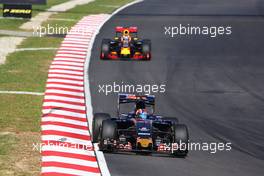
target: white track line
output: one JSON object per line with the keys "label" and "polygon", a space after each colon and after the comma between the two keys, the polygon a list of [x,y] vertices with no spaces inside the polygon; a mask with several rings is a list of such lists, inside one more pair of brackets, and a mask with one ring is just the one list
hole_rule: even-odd
{"label": "white track line", "polygon": [[0,94],[15,94],[28,95],[32,95],[43,96],[44,94],[45,93],[37,92],[32,92],[18,91],[0,91]]}
{"label": "white track line", "polygon": [[[56,172],[61,174],[61,175],[65,174],[69,175],[67,174],[78,175],[94,176],[98,176],[98,174],[90,172],[82,171],[74,169],[70,169],[58,167],[42,167],[42,173],[50,173],[54,171],[55,169],[56,171]],[[52,175],[51,173],[50,175]]]}
{"label": "white track line", "polygon": [[19,49],[15,49],[15,51],[33,51],[46,50],[56,50],[59,48],[17,48]]}
{"label": "white track line", "polygon": [[49,84],[45,87],[48,88],[52,87],[61,88],[66,88],[73,89],[81,91],[84,91],[84,88],[81,86],[72,86],[68,85],[54,84]]}
{"label": "white track line", "polygon": [[[49,70],[49,74],[51,72],[55,72],[65,74],[78,74],[76,75],[84,74],[79,72],[74,71],[64,70]],[[58,60],[56,58],[53,60]]]}
{"label": "white track line", "polygon": [[85,139],[85,140],[83,139],[75,138],[62,135],[51,134],[49,135],[42,135],[41,139],[44,141],[60,141],[62,139],[67,139],[66,143],[67,142],[74,144],[86,145],[89,146],[87,145],[92,145],[91,142]]}
{"label": "white track line", "polygon": [[63,110],[55,109],[44,109],[42,110],[43,114],[54,113],[54,114],[65,115],[72,116],[78,118],[86,118],[85,114],[81,113],[77,113]]}
{"label": "white track line", "polygon": [[[93,111],[91,97],[90,89],[89,84],[89,78],[88,73],[90,60],[92,48],[96,37],[103,25],[111,18],[116,14],[122,10],[128,7],[137,3],[143,2],[143,0],[137,0],[135,1],[134,1],[121,7],[114,12],[105,19],[103,23],[101,23],[97,30],[91,39],[86,60],[85,63],[84,77],[86,78],[84,79],[85,85],[85,90],[86,108],[86,112],[88,119],[89,128],[92,135],[92,127]],[[94,145],[97,158],[101,172],[102,176],[109,176],[111,175],[107,166],[107,165],[103,154],[104,153],[95,148],[98,146]]]}
{"label": "white track line", "polygon": [[85,110],[85,107],[76,105],[67,104],[63,103],[49,102],[45,102],[44,101],[43,106],[54,106],[66,108],[70,108],[78,110]]}
{"label": "white track line", "polygon": [[48,130],[52,130],[56,129],[56,131],[68,132],[76,134],[87,135],[89,135],[87,130],[73,128],[61,126],[62,125],[42,125],[42,129],[43,131]]}
{"label": "white track line", "polygon": [[93,162],[80,159],[77,159],[65,157],[57,156],[45,156],[42,158],[42,162],[58,162],[65,161],[67,163],[72,164],[76,164],[84,166],[97,167],[97,163],[92,161]]}
{"label": "white track line", "polygon": [[62,97],[64,96],[58,95],[45,95],[45,98],[43,99],[51,99],[60,100],[65,101],[63,100],[75,102],[78,103],[84,103],[84,100],[76,98]]}
{"label": "white track line", "polygon": [[85,127],[87,126],[87,123],[86,122],[82,122],[80,121],[62,118],[50,117],[44,117],[46,118],[42,118],[41,121],[44,122],[58,122],[67,123],[75,125],[77,125]]}

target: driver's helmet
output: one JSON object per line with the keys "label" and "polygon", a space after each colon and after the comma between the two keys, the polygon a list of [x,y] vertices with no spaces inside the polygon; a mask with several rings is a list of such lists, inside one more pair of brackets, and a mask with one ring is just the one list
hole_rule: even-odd
{"label": "driver's helmet", "polygon": [[123,36],[129,36],[129,32],[130,34],[129,30],[125,29],[123,32]]}
{"label": "driver's helmet", "polygon": [[144,109],[137,109],[136,113],[136,117],[142,119],[147,119],[147,111]]}

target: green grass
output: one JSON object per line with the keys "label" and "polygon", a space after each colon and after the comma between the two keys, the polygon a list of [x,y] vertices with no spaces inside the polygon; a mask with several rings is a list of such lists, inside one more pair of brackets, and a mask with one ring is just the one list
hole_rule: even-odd
{"label": "green grass", "polygon": [[45,5],[33,5],[32,7],[33,11],[33,15],[31,16],[35,16],[37,13],[45,11],[47,9],[48,9],[53,6],[56,5],[69,1],[67,0],[47,0],[47,4]]}
{"label": "green grass", "polygon": [[39,37],[30,37],[28,38],[22,42],[22,44],[17,47],[20,48],[32,48],[30,47],[39,48],[47,48],[45,47],[51,48],[55,48],[59,47],[63,39],[63,38],[46,37],[41,38]]}
{"label": "green grass", "polygon": [[[28,19],[13,19],[7,18],[3,19],[4,18],[0,19],[0,29],[3,30],[20,30],[19,27],[24,23],[28,21]],[[33,12],[32,16],[34,16],[40,12],[42,12],[47,9],[51,7],[52,6],[63,3],[69,1],[67,0],[48,0],[48,1],[47,5],[33,5]],[[0,7],[0,14],[2,14],[2,4]]]}
{"label": "green grass", "polygon": [[0,156],[5,155],[7,155],[13,148],[16,143],[17,139],[13,136],[15,135],[9,134],[0,134]]}
{"label": "green grass", "polygon": [[18,133],[0,133],[0,175],[7,176],[27,176],[31,175],[38,176],[40,172],[40,155],[39,151],[33,150],[33,149],[32,145],[40,142],[40,137],[39,132],[22,132]]}
{"label": "green grass", "polygon": [[[42,104],[43,96],[25,95],[17,95],[3,94],[1,95],[0,96],[0,132],[7,132],[5,131],[12,132],[38,132],[40,129],[40,121],[41,113],[40,108]],[[0,154],[2,149],[6,147],[4,145],[0,145]],[[3,150],[4,153],[7,150]]]}
{"label": "green grass", "polygon": [[17,138],[12,134],[1,134],[0,137],[0,175],[6,175],[8,172],[8,166],[11,161],[9,155],[12,151],[13,149],[14,151],[14,146],[17,145]]}
{"label": "green grass", "polygon": [[[92,14],[95,14],[106,13],[110,14],[111,13],[119,7],[133,1],[134,0],[97,0],[88,4],[77,6],[74,8],[66,12],[56,14],[52,16],[50,20],[47,21],[42,25],[47,26],[48,24],[51,26],[55,26],[70,27],[77,23],[82,17]],[[52,18],[71,19],[76,21],[63,21],[53,20]]]}
{"label": "green grass", "polygon": [[132,1],[133,0],[95,0],[95,1],[88,4],[78,6],[68,11],[53,15],[54,18],[60,18],[73,19],[77,20],[86,15],[92,14],[107,13],[109,14],[119,7]]}
{"label": "green grass", "polygon": [[[45,70],[40,68],[44,66],[48,69],[49,60],[46,59],[48,58],[52,58],[54,54],[48,51],[42,51],[36,52],[28,51],[24,51],[22,52],[17,52],[11,55],[8,60],[6,64],[0,66],[0,73],[2,76],[0,77],[1,87],[2,90],[11,90],[24,91],[22,90],[31,91],[42,91],[44,90],[43,86],[45,85],[45,80],[42,78],[45,78],[47,73]],[[43,55],[41,56],[43,57],[39,57],[39,54]],[[18,59],[15,58],[20,58]]]}
{"label": "green grass", "polygon": [[0,97],[0,157],[0,175],[12,176],[15,175],[39,175],[39,153],[35,151],[32,151],[32,144],[38,142],[39,142],[40,123],[40,119],[41,113],[40,108],[42,104],[43,96],[21,95],[5,95],[1,94]]}
{"label": "green grass", "polygon": [[[0,82],[0,90],[28,91],[39,92],[44,92],[46,82],[48,69],[51,61],[53,60],[56,50],[41,50],[39,51],[23,51],[15,52],[9,55],[5,63],[5,64],[0,65],[0,75],[1,73]],[[23,41],[21,45],[17,48],[29,48],[33,46],[36,48],[46,48],[44,47],[59,48],[60,44],[63,39],[61,38],[42,38],[30,37]]]}
{"label": "green grass", "polygon": [[16,52],[10,55],[8,59],[4,65],[0,65],[0,76],[1,74],[0,81],[1,82],[0,89],[3,90],[29,91],[44,92],[45,84],[47,76],[47,71],[50,63],[55,54],[55,51],[51,52],[52,51],[22,51],[20,52]]}

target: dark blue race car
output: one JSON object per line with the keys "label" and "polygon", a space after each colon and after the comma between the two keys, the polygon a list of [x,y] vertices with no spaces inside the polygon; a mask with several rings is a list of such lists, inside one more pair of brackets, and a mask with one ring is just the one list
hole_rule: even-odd
{"label": "dark blue race car", "polygon": [[[149,153],[153,152],[160,153],[168,153],[177,156],[186,156],[188,152],[188,144],[189,136],[187,127],[183,124],[179,124],[177,118],[171,118],[154,115],[155,103],[155,97],[151,95],[118,94],[118,110],[117,117],[113,118],[107,113],[95,113],[93,120],[93,143],[99,143],[99,149],[108,152],[118,152],[122,151],[129,152],[145,152]],[[121,112],[121,106],[124,105],[128,106],[130,112],[126,113]]]}

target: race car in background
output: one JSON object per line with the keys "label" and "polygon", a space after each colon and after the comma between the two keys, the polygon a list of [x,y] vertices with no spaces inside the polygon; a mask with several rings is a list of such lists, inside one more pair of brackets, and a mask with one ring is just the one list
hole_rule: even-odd
{"label": "race car in background", "polygon": [[104,60],[113,60],[122,59],[144,60],[150,60],[151,58],[151,41],[148,39],[139,39],[137,34],[138,30],[137,27],[115,27],[116,35],[113,39],[103,39],[102,41],[100,58]]}
{"label": "race car in background", "polygon": [[[96,113],[94,114],[92,130],[92,140],[94,143],[98,143],[100,150],[107,152],[125,152],[148,153],[156,153],[171,154],[174,156],[178,156],[185,157],[188,152],[188,144],[189,136],[187,127],[183,124],[179,124],[177,118],[171,118],[154,115],[155,103],[155,97],[150,95],[118,94],[118,100],[117,117],[112,118],[108,113]],[[125,113],[121,112],[121,105],[133,105],[128,107],[132,108],[131,112]]]}

